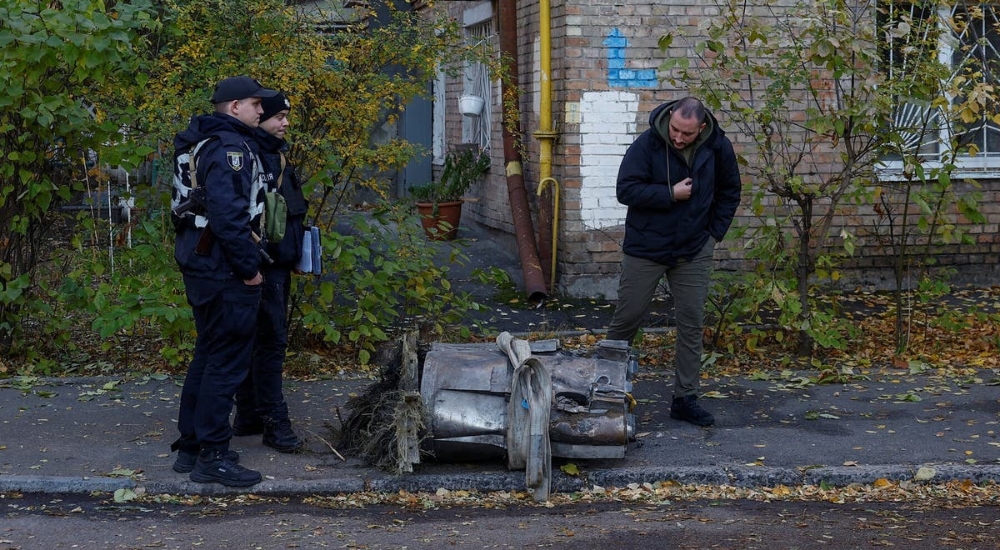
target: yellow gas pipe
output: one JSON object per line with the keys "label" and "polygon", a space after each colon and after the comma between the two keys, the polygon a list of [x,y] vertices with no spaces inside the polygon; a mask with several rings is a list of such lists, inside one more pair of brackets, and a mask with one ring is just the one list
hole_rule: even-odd
{"label": "yellow gas pipe", "polygon": [[547,184],[551,183],[553,187],[553,212],[552,233],[550,283],[549,291],[551,296],[555,291],[557,256],[558,231],[560,200],[560,186],[556,179],[552,177],[546,177],[539,182],[537,194],[541,196]]}
{"label": "yellow gas pipe", "polygon": [[555,191],[551,244],[552,266],[550,274],[550,293],[554,293],[556,277],[557,242],[559,209],[559,184],[552,176],[552,156],[553,144],[558,135],[553,129],[552,117],[551,82],[550,78],[551,70],[551,25],[550,0],[539,0],[540,35],[540,110],[539,129],[533,134],[540,142],[540,161],[538,194],[541,195],[547,183],[551,182]]}

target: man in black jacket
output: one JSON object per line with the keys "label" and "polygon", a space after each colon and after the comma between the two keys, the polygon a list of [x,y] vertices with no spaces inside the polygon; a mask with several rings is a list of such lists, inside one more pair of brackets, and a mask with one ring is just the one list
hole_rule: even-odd
{"label": "man in black jacket", "polygon": [[236,396],[236,413],[233,423],[233,435],[240,436],[263,434],[262,443],[280,452],[291,453],[301,450],[303,443],[292,430],[287,404],[283,396],[282,383],[283,365],[288,342],[287,319],[292,272],[301,258],[307,205],[301,186],[294,169],[285,157],[289,145],[284,138],[289,125],[290,100],[281,93],[262,100],[263,114],[254,134],[255,142],[262,160],[267,191],[280,194],[284,199],[287,211],[284,235],[279,241],[269,242],[268,251],[273,263],[263,267],[265,281],[261,305],[257,319],[257,340],[250,374],[241,386]]}
{"label": "man in black jacket", "polygon": [[[262,481],[261,473],[238,465],[239,455],[229,449],[233,396],[249,371],[257,314],[263,287],[260,252],[253,236],[259,236],[263,199],[263,185],[259,160],[250,144],[261,113],[260,99],[277,94],[248,76],[226,78],[217,85],[211,98],[214,113],[193,117],[187,129],[175,136],[175,168],[179,176],[190,164],[183,160],[193,156],[195,169],[190,176],[203,193],[200,208],[176,216],[175,257],[183,276],[187,298],[192,308],[197,334],[193,356],[182,388],[178,419],[179,439],[170,446],[179,453],[172,469],[189,474],[192,481],[203,483],[213,482],[236,487],[247,487]],[[176,199],[189,198],[194,186],[182,190],[184,178],[175,177]]]}
{"label": "man in black jacket", "polygon": [[674,302],[677,333],[676,338],[675,371],[671,417],[702,426],[712,426],[715,418],[698,404],[705,304],[710,280],[714,245],[726,235],[740,202],[741,182],[735,153],[732,145],[713,116],[697,98],[688,97],[658,106],[649,116],[650,128],[641,134],[628,149],[621,164],[617,181],[617,199],[627,207],[622,267],[616,310],[608,330],[607,339],[633,341],[660,279],[666,276]]}

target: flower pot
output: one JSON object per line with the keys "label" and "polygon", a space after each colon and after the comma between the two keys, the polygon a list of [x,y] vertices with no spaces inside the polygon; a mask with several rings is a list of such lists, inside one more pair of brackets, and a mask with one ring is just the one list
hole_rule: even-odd
{"label": "flower pot", "polygon": [[435,208],[434,203],[416,203],[422,226],[428,237],[433,240],[452,240],[456,238],[459,224],[461,217],[463,200],[438,203]]}
{"label": "flower pot", "polygon": [[471,95],[464,95],[459,98],[459,109],[462,115],[469,117],[479,117],[485,104],[485,100],[482,97]]}

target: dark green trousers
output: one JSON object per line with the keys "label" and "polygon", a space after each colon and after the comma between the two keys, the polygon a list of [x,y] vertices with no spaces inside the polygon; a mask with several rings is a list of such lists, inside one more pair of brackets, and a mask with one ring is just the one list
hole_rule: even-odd
{"label": "dark green trousers", "polygon": [[632,341],[637,333],[651,302],[660,279],[665,276],[674,302],[676,325],[676,338],[674,398],[697,394],[700,386],[700,370],[702,361],[704,313],[713,261],[714,239],[710,238],[696,257],[672,267],[641,258],[625,255],[622,262],[622,271],[619,284],[617,307],[608,330],[607,339]]}

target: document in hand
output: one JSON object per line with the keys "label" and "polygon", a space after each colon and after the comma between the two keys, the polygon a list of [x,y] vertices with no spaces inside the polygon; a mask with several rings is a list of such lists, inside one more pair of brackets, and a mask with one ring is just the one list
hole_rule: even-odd
{"label": "document in hand", "polygon": [[302,273],[321,274],[321,243],[319,227],[305,227],[302,249],[302,255],[296,269]]}
{"label": "document in hand", "polygon": [[312,258],[312,273],[318,275],[322,273],[322,251],[319,227],[312,226],[310,227],[311,239],[311,243],[313,251]]}

